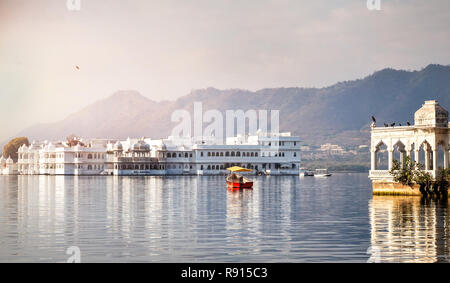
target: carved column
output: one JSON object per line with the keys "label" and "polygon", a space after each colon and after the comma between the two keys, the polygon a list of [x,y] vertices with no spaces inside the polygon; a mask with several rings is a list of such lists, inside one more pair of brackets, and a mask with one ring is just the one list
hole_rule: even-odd
{"label": "carved column", "polygon": [[393,151],[392,149],[388,149],[388,169],[391,170],[393,166]]}
{"label": "carved column", "polygon": [[425,158],[425,170],[430,170],[430,150],[429,152],[428,148],[425,148],[424,152]]}
{"label": "carved column", "polygon": [[448,169],[448,163],[449,151],[446,149],[444,149],[444,169]]}
{"label": "carved column", "polygon": [[405,153],[404,151],[400,151],[400,165],[402,169],[404,166],[405,157]]}
{"label": "carved column", "polygon": [[433,170],[437,170],[438,168],[438,151],[436,147],[434,150],[433,148]]}
{"label": "carved column", "polygon": [[377,162],[376,158],[377,156],[376,152],[377,154],[376,150],[372,150],[374,151],[371,151],[371,170],[374,171],[372,170],[377,170]]}

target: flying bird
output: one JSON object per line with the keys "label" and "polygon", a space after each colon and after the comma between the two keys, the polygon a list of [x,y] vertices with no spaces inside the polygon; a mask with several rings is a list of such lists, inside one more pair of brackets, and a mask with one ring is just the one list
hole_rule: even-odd
{"label": "flying bird", "polygon": [[376,120],[374,116],[371,116],[372,121],[375,123],[376,123]]}
{"label": "flying bird", "polygon": [[386,127],[390,126],[388,124],[384,123],[384,126]]}
{"label": "flying bird", "polygon": [[78,65],[74,67],[77,68],[75,69],[80,70],[80,67]]}
{"label": "flying bird", "polygon": [[399,125],[400,126],[402,126],[400,122]]}
{"label": "flying bird", "polygon": [[391,127],[395,126],[395,122],[393,123],[390,124]]}
{"label": "flying bird", "polygon": [[410,122],[407,122],[407,125],[410,126],[411,125]]}

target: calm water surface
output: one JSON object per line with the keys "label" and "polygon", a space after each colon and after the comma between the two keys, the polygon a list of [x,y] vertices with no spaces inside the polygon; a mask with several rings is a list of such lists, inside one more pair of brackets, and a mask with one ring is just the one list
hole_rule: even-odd
{"label": "calm water surface", "polygon": [[424,202],[414,197],[372,197],[370,182],[366,174],[336,174],[329,178],[269,177],[256,177],[254,190],[231,192],[226,190],[223,177],[111,177],[31,176],[0,176],[0,262],[63,262],[68,259],[67,248],[74,245],[81,249],[81,262],[329,262],[365,262],[369,261],[418,262],[448,261],[450,252],[449,207],[447,203]]}

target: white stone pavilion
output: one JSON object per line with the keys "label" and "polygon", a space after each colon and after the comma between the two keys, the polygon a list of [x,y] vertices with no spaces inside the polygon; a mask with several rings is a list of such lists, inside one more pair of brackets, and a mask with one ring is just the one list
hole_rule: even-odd
{"label": "white stone pavilion", "polygon": [[[400,184],[394,184],[393,178],[388,172],[392,168],[394,159],[398,160],[401,164],[406,156],[424,165],[424,169],[434,177],[437,175],[439,168],[448,168],[449,164],[450,135],[448,117],[448,111],[441,106],[436,100],[430,100],[425,102],[421,108],[414,114],[414,125],[398,126],[385,125],[381,126],[372,123],[370,153],[371,151],[371,168],[369,177],[373,182],[374,193],[379,193],[394,190],[394,193],[405,194],[420,194],[417,190],[400,186]],[[382,167],[380,163],[381,160],[378,155],[387,152],[386,166]]]}

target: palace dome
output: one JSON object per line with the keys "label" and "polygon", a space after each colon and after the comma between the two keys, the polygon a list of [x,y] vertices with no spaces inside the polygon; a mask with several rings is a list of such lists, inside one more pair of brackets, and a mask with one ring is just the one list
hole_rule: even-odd
{"label": "palace dome", "polygon": [[135,151],[150,151],[150,145],[141,140],[140,141],[132,146],[132,150]]}
{"label": "palace dome", "polygon": [[123,149],[123,145],[118,141],[114,144],[113,149],[115,151],[122,151]]}

